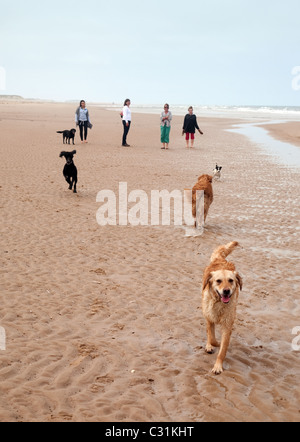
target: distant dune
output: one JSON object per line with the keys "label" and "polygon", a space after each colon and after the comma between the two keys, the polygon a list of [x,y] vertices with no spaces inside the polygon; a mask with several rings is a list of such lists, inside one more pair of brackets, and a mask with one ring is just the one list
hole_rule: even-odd
{"label": "distant dune", "polygon": [[17,95],[0,95],[0,101],[3,102],[7,101],[12,102],[26,102],[33,103],[31,102],[46,103],[52,103],[56,102],[54,100],[35,98],[25,98],[21,96]]}
{"label": "distant dune", "polygon": [[1,101],[5,100],[14,101],[23,101],[24,99],[23,97],[16,95],[0,95],[0,99]]}

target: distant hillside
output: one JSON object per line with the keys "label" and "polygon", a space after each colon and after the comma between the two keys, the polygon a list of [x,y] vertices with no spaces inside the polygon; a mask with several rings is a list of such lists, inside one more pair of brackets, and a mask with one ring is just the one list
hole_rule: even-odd
{"label": "distant hillside", "polygon": [[0,95],[0,101],[3,102],[7,101],[6,102],[10,101],[15,102],[34,103],[55,103],[53,102],[55,101],[46,99],[30,98],[25,98],[21,96],[15,95]]}
{"label": "distant hillside", "polygon": [[24,99],[23,97],[16,95],[0,95],[0,99],[1,101],[5,100],[14,101],[23,101]]}

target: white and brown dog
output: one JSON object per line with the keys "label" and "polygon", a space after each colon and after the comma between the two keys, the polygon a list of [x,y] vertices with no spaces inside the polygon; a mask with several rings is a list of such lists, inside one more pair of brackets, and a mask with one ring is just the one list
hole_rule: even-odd
{"label": "white and brown dog", "polygon": [[221,172],[223,168],[222,166],[219,166],[217,164],[213,172],[213,179],[216,180],[220,180],[221,178]]}
{"label": "white and brown dog", "polygon": [[[229,346],[237,311],[239,292],[242,288],[243,283],[241,277],[237,272],[234,264],[226,260],[227,256],[239,245],[238,242],[232,242],[224,246],[219,247],[213,254],[211,258],[211,263],[206,269],[204,275],[203,282],[202,305],[203,313],[207,323],[207,329],[208,339],[206,347],[206,352],[210,354],[214,353],[214,347],[220,347],[220,351],[215,365],[212,371],[216,374],[221,374],[223,371],[223,363],[226,357],[227,351]],[[220,325],[222,329],[222,338],[220,345],[216,338],[215,329],[216,325]]]}

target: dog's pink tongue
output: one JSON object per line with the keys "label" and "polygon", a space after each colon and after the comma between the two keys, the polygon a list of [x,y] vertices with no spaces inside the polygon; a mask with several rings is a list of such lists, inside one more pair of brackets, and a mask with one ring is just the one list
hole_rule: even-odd
{"label": "dog's pink tongue", "polygon": [[230,298],[226,297],[222,297],[222,301],[224,304],[228,304],[230,302]]}

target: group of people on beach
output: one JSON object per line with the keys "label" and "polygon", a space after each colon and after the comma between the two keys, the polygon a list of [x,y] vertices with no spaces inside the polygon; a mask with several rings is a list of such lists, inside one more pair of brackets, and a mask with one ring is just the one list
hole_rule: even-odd
{"label": "group of people on beach", "polygon": [[[197,120],[197,118],[195,114],[192,106],[190,106],[188,110],[188,114],[185,116],[182,135],[186,135],[186,146],[189,150],[190,146],[190,138],[191,140],[191,148],[195,147],[194,146],[195,134],[197,129],[200,134],[203,135],[203,133],[199,127]],[[171,122],[173,117],[171,111],[170,113],[170,108],[169,104],[165,104],[164,110],[161,114],[161,137],[162,149],[168,150],[169,146],[170,138]]]}
{"label": "group of people on beach", "polygon": [[[202,136],[203,134],[198,124],[197,119],[192,106],[190,106],[184,120],[182,135],[186,137],[186,148],[194,148],[194,144],[196,129]],[[76,124],[80,129],[81,144],[87,143],[88,130],[93,127],[91,123],[88,109],[86,107],[86,101],[81,100],[80,105],[77,109],[75,115],[75,120]],[[160,118],[161,122],[161,141],[163,150],[168,150],[170,141],[171,122],[173,118],[169,104],[165,104]],[[130,107],[131,103],[131,99],[125,99],[123,110],[120,115],[121,115],[123,126],[123,131],[122,146],[125,147],[131,147],[127,142],[127,137],[131,127],[132,115]],[[189,144],[191,139],[191,145]]]}

